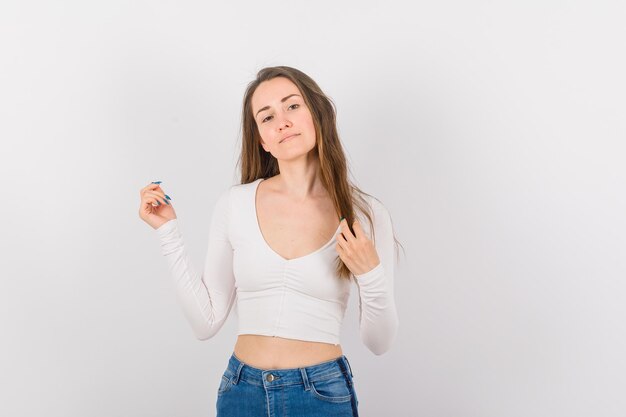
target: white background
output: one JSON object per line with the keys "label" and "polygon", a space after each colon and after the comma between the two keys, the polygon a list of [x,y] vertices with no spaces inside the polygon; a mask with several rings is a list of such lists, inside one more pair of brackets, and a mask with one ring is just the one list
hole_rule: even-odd
{"label": "white background", "polygon": [[626,415],[625,305],[626,275],[625,61],[624,50],[626,8],[618,1],[560,1],[314,2],[88,1],[3,1],[0,5],[0,217],[0,414],[4,416],[214,416],[217,385],[236,340],[233,314],[218,335],[204,343],[195,339],[179,308],[154,230],[138,218],[140,188],[159,179],[176,208],[189,253],[199,269],[204,261],[210,215],[218,194],[240,178],[235,166],[239,150],[242,97],[246,85],[263,66],[289,65],[308,73],[337,104],[339,130],[357,186],[381,199],[391,213],[398,238],[404,246],[395,280],[401,329],[394,347],[382,356],[373,356],[359,340],[354,286],[341,343],[353,367],[362,416],[494,417],[617,416]]}

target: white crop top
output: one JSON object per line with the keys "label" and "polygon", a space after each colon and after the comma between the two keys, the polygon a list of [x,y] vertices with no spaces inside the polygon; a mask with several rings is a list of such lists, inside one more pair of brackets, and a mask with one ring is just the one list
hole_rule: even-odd
{"label": "white crop top", "polygon": [[[208,238],[208,249],[202,274],[198,272],[189,258],[176,219],[166,222],[157,229],[162,251],[174,280],[178,300],[197,338],[204,341],[215,335],[225,322],[235,301],[238,315],[238,334],[255,334],[326,343],[339,344],[341,326],[350,293],[351,281],[339,278],[334,274],[338,228],[330,241],[310,254],[289,260],[285,259],[268,246],[259,228],[255,203],[257,186],[264,178],[260,178],[250,183],[234,185],[221,193],[213,209]],[[379,201],[366,195],[366,200],[372,204],[377,253],[381,262],[369,272],[355,276],[359,295],[359,323],[361,340],[373,353],[380,355],[389,349],[397,333],[398,319],[394,298],[394,244],[391,221],[388,211]],[[368,238],[372,238],[366,218],[360,215],[359,220]]]}

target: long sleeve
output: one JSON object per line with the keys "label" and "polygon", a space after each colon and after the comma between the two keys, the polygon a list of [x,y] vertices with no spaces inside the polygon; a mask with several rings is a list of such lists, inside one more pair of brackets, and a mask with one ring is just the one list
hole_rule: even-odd
{"label": "long sleeve", "polygon": [[211,338],[220,330],[227,318],[236,297],[235,277],[233,271],[233,250],[228,235],[230,188],[220,195],[214,207],[211,219],[208,240],[208,247],[202,275],[196,270],[189,257],[179,228],[177,219],[170,220],[155,230],[160,240],[162,253],[165,258],[174,282],[178,300],[188,321],[191,326],[196,337],[200,340],[205,340]]}
{"label": "long sleeve", "polygon": [[376,355],[380,355],[389,350],[396,336],[399,323],[394,295],[394,242],[391,218],[388,211],[379,201],[372,199],[374,229],[375,233],[375,246],[381,262],[368,272],[358,275],[354,275],[359,292],[359,312],[360,336],[363,343]]}

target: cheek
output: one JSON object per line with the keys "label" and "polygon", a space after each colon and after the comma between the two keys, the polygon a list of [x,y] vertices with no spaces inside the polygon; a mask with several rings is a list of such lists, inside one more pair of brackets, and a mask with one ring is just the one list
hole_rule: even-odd
{"label": "cheek", "polygon": [[315,127],[312,116],[308,112],[307,114],[303,114],[302,122],[313,136],[314,136],[315,132]]}
{"label": "cheek", "polygon": [[267,143],[269,141],[271,141],[271,136],[269,132],[269,130],[265,124],[261,125],[257,125],[257,128],[262,140]]}

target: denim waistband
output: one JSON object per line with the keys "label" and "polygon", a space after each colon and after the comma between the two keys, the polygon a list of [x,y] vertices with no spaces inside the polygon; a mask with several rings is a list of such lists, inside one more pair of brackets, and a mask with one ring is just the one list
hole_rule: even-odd
{"label": "denim waistband", "polygon": [[277,369],[263,370],[249,365],[243,362],[232,352],[225,374],[236,385],[241,379],[252,384],[269,387],[272,386],[281,386],[297,384],[304,384],[308,389],[308,383],[319,381],[339,376],[343,374],[347,375],[349,380],[352,380],[353,374],[347,357],[343,355],[339,357],[328,361],[313,365],[299,368]]}

